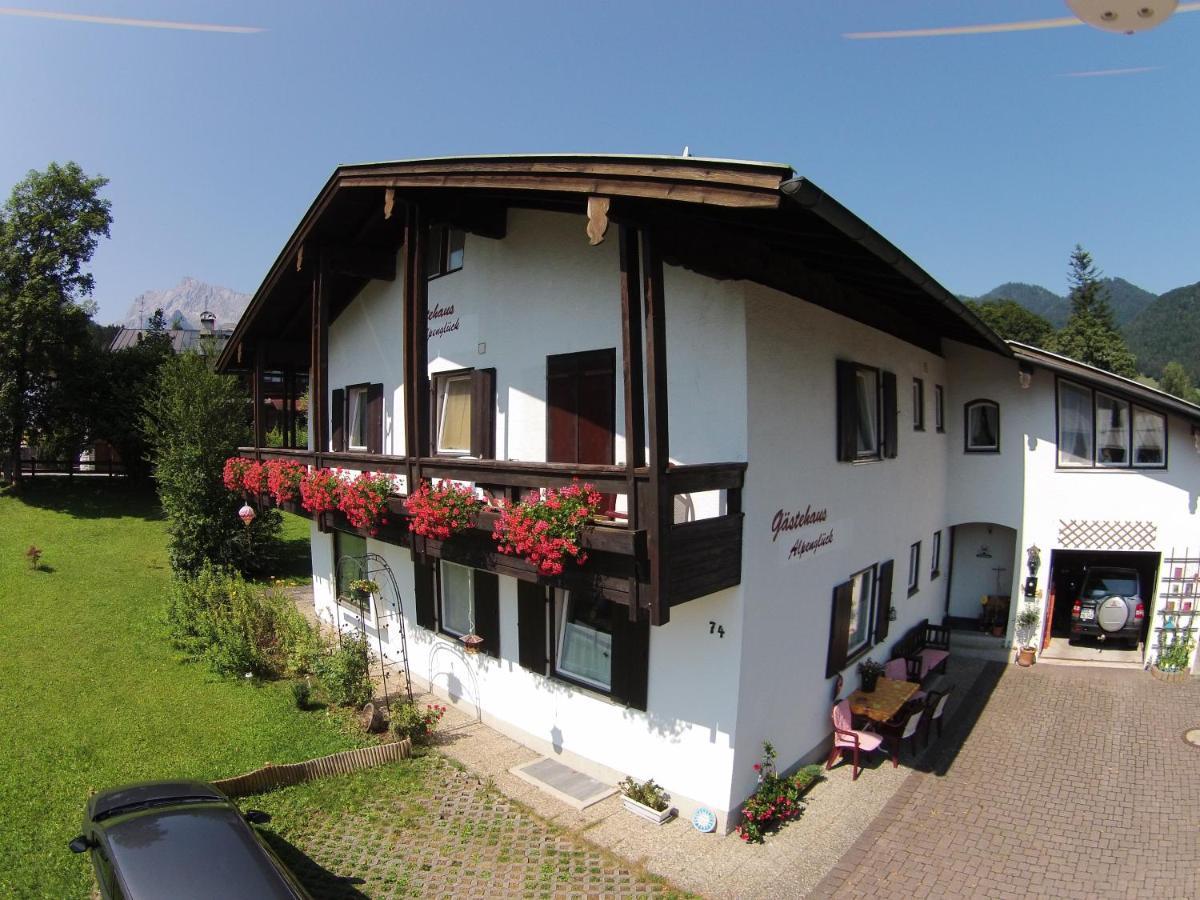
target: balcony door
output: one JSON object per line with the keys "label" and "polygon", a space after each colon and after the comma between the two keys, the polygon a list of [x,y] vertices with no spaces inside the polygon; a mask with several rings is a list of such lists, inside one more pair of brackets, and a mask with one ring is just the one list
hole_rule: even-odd
{"label": "balcony door", "polygon": [[547,356],[547,461],[577,464],[614,464],[615,384],[615,349]]}

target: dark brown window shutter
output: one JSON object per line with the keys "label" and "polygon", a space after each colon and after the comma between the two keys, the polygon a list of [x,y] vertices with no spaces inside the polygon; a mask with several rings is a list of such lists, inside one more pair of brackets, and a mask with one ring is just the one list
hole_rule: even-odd
{"label": "dark brown window shutter", "polygon": [[884,444],[884,456],[888,458],[896,458],[898,454],[898,424],[897,383],[896,375],[891,372],[884,371],[881,378],[883,395],[882,402],[882,433]]}
{"label": "dark brown window shutter", "polygon": [[471,415],[471,456],[483,459],[495,459],[495,412],[496,370],[492,368],[474,370],[471,376],[472,392]]}
{"label": "dark brown window shutter", "polygon": [[847,658],[853,583],[848,581],[835,587],[833,594],[833,605],[829,646],[826,671],[826,678],[832,677],[837,674],[845,667]]}
{"label": "dark brown window shutter", "polygon": [[436,614],[436,600],[434,586],[434,570],[432,561],[421,562],[414,560],[414,602],[416,621],[418,625],[430,630],[436,630],[437,625]]}
{"label": "dark brown window shutter", "polygon": [[345,401],[345,393],[343,389],[336,389],[331,392],[331,450],[335,452],[345,451],[346,447]]}
{"label": "dark brown window shutter", "polygon": [[547,658],[547,588],[532,582],[518,581],[518,661],[521,666],[542,675],[546,674]]}
{"label": "dark brown window shutter", "polygon": [[472,575],[475,633],[484,640],[481,648],[482,652],[496,658],[500,658],[500,625],[498,576],[494,573],[478,570],[474,570]]}
{"label": "dark brown window shutter", "polygon": [[367,417],[366,426],[367,430],[366,441],[368,453],[383,453],[383,384],[370,384],[367,389]]}
{"label": "dark brown window shutter", "polygon": [[634,622],[630,621],[628,607],[613,603],[611,607],[612,619],[611,696],[632,708],[645,711],[647,707],[648,681],[648,666],[650,627],[648,618],[641,616]]}
{"label": "dark brown window shutter", "polygon": [[856,367],[848,361],[838,360],[837,365],[837,459],[841,461],[854,461],[857,455],[857,414]]}
{"label": "dark brown window shutter", "polygon": [[889,631],[889,617],[891,605],[894,560],[888,560],[879,566],[875,618],[875,643],[881,643],[887,638]]}

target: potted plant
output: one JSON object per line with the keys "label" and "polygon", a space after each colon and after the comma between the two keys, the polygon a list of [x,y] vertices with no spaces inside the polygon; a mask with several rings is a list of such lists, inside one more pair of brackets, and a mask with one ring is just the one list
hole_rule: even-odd
{"label": "potted plant", "polygon": [[1190,633],[1179,634],[1171,643],[1164,646],[1160,643],[1159,651],[1157,659],[1153,666],[1152,673],[1155,677],[1165,681],[1183,681],[1189,676],[1189,666],[1194,643]]}
{"label": "potted plant", "polygon": [[867,658],[856,667],[861,680],[861,688],[864,693],[870,693],[874,691],[876,687],[878,678],[883,674],[885,668],[883,664],[873,659]]}
{"label": "potted plant", "polygon": [[444,540],[473,526],[479,510],[485,504],[477,498],[473,489],[444,479],[435,486],[425,482],[405,500],[405,511],[412,517],[408,528],[418,535],[435,539]]}
{"label": "potted plant", "polygon": [[656,824],[662,824],[674,815],[674,810],[669,808],[669,795],[652,779],[640,783],[631,777],[627,777],[617,785],[623,797],[624,807],[634,814]]}
{"label": "potted plant", "polygon": [[1016,620],[1017,633],[1021,644],[1017,660],[1018,664],[1024,667],[1032,666],[1036,660],[1036,648],[1034,644],[1034,639],[1040,619],[1040,614],[1035,607],[1027,606],[1018,613]]}
{"label": "potted plant", "polygon": [[590,484],[573,483],[560,489],[549,489],[544,499],[536,492],[529,494],[524,501],[514,504],[501,503],[492,536],[502,554],[524,557],[532,563],[541,575],[558,575],[563,572],[565,559],[569,556],[580,566],[588,559],[580,544],[583,529],[600,508],[603,498]]}
{"label": "potted plant", "polygon": [[356,605],[364,609],[369,608],[370,597],[378,595],[380,588],[375,581],[367,579],[354,579],[349,585],[350,600]]}

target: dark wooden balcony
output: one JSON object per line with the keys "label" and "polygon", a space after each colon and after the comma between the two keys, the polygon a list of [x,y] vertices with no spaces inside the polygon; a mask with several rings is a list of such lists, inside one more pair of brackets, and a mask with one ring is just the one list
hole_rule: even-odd
{"label": "dark wooden balcony", "polygon": [[[740,505],[746,463],[720,463],[669,466],[662,494],[671,507],[666,511],[651,508],[650,471],[646,468],[635,469],[631,475],[622,465],[588,465],[434,457],[409,457],[355,452],[318,454],[307,450],[243,447],[239,453],[259,459],[286,458],[305,465],[404,475],[411,486],[418,479],[443,478],[475,483],[494,497],[516,498],[536,488],[561,487],[575,479],[590,483],[604,494],[626,495],[628,514],[600,519],[583,531],[582,544],[589,557],[583,566],[569,565],[561,576],[543,577],[527,560],[500,553],[490,535],[498,514],[490,509],[482,511],[474,528],[442,542],[411,533],[402,495],[391,497],[389,523],[379,528],[375,538],[433,558],[447,560],[517,578],[577,590],[590,590],[621,604],[652,611],[651,621],[666,622],[671,607],[740,584],[743,516]],[[724,491],[722,515],[674,523],[675,497],[711,491]],[[650,578],[652,546],[646,525],[667,518],[660,551],[665,575],[660,589],[655,591]],[[367,532],[351,527],[339,511],[318,516],[319,528]],[[297,502],[288,507],[304,515]]]}

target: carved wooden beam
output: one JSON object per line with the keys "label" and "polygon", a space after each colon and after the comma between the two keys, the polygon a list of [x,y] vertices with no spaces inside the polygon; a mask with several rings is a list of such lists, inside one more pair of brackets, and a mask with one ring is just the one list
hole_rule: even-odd
{"label": "carved wooden beam", "polygon": [[588,222],[586,228],[590,244],[594,246],[600,244],[604,239],[609,224],[608,215],[610,204],[610,197],[592,195],[587,198],[587,212]]}
{"label": "carved wooden beam", "polygon": [[396,277],[396,265],[397,249],[387,247],[354,246],[326,247],[327,258],[330,270],[341,274],[370,279],[394,281]]}

